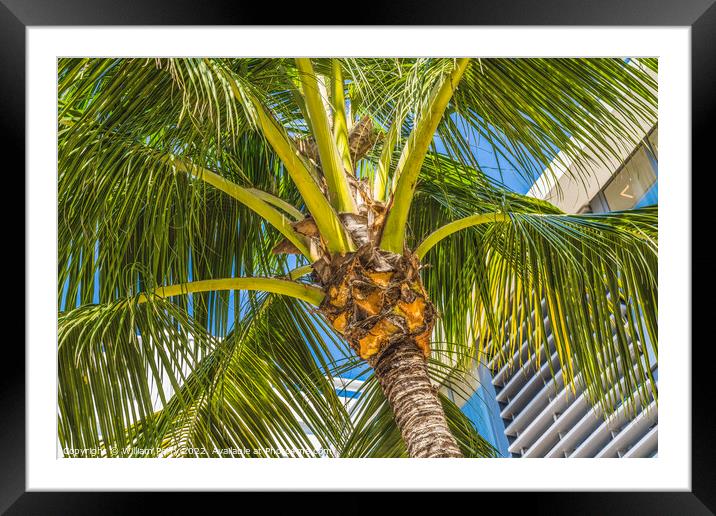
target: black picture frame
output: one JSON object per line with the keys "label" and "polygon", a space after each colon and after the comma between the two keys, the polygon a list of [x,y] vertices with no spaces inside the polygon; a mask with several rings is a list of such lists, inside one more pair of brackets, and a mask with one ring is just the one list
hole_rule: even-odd
{"label": "black picture frame", "polygon": [[[0,120],[7,154],[19,157],[16,170],[24,170],[25,134],[25,31],[28,26],[62,25],[238,25],[270,23],[274,25],[315,23],[315,11],[336,13],[332,22],[347,20],[354,24],[385,25],[546,25],[691,26],[692,76],[692,170],[704,163],[704,176],[711,169],[709,131],[716,117],[716,3],[712,0],[686,0],[654,2],[647,0],[541,0],[461,2],[453,0],[436,2],[399,0],[383,6],[354,4],[349,16],[337,13],[314,2],[308,10],[303,3],[294,7],[258,2],[197,2],[186,0],[145,0],[141,3],[101,0],[0,0]],[[692,346],[692,488],[691,492],[487,493],[473,494],[475,507],[481,511],[502,510],[522,500],[538,514],[607,514],[698,515],[716,513],[716,479],[712,385],[712,362],[707,359],[708,341],[698,339],[692,325],[692,341],[698,345]],[[25,492],[25,353],[21,346],[6,339],[4,354],[7,361],[0,376],[0,511],[9,514],[130,514],[144,510],[148,503],[160,499],[164,513],[188,507],[185,493],[111,493]],[[692,188],[692,234],[707,234],[697,225],[708,223],[695,212],[707,205],[710,188],[703,187],[699,175],[699,188]],[[370,496],[354,493],[326,503],[325,510],[358,510],[370,510]],[[714,303],[700,303],[692,296],[692,322],[702,325],[714,317],[707,312]],[[692,246],[692,275],[700,266],[713,268],[713,258],[696,255]],[[272,507],[282,504],[300,505],[293,493],[290,499],[272,493]],[[229,502],[229,494],[211,494],[217,508]],[[423,496],[412,498],[422,504]],[[682,342],[685,352],[690,343]]]}

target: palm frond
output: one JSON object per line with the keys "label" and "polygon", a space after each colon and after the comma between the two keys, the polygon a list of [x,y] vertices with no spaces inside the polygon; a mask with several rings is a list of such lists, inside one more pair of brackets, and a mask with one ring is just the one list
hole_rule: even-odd
{"label": "palm frond", "polygon": [[[522,362],[535,358],[535,367],[541,367],[540,356],[546,352],[548,359],[554,353],[561,367],[562,381],[573,390],[586,389],[592,403],[608,406],[631,401],[637,396],[657,395],[649,364],[649,356],[657,357],[657,208],[645,208],[637,211],[595,215],[575,215],[511,212],[504,221],[472,227],[445,239],[426,255],[425,283],[443,316],[437,332],[456,349],[474,347],[472,356],[485,361],[495,359],[498,365],[519,356]],[[619,392],[611,391],[605,375],[614,378],[624,377],[625,388]],[[528,357],[523,357],[523,343],[527,345]]]}
{"label": "palm frond", "polygon": [[[61,105],[59,144],[59,238],[58,287],[61,306],[110,301],[129,286],[141,288],[139,269],[156,284],[184,283],[191,280],[238,275],[281,275],[287,271],[286,259],[270,252],[281,238],[262,219],[224,194],[179,170],[166,158],[173,155],[203,167],[214,169],[230,182],[263,190],[294,206],[303,207],[298,191],[276,156],[259,135],[248,132],[238,136],[223,133],[220,140],[200,129],[184,127],[182,100],[172,75],[152,62],[136,61],[91,60],[62,62],[60,67]],[[206,313],[199,321],[212,320],[215,332],[225,332],[229,308],[228,293],[197,296],[197,314]],[[132,118],[116,115],[127,109],[142,114]],[[136,96],[125,99],[127,91]]]}
{"label": "palm frond", "polygon": [[[402,251],[403,240],[424,257],[423,281],[440,314],[429,369],[432,380],[464,398],[455,379],[469,376],[476,362],[548,361],[554,381],[587,392],[591,401],[607,408],[657,394],[648,360],[657,355],[657,207],[602,215],[566,215],[549,203],[513,193],[483,172],[475,148],[489,146],[502,175],[515,174],[529,182],[568,163],[576,180],[586,182],[594,165],[612,162],[656,121],[656,59],[473,59],[462,61],[460,87],[444,82],[455,70],[454,59],[400,58],[291,59],[69,59],[58,60],[58,161],[59,435],[63,447],[103,449],[106,455],[134,456],[136,447],[171,456],[230,456],[248,447],[250,456],[280,456],[283,449],[330,450],[343,457],[399,457],[407,455],[389,406],[368,366],[360,362],[321,318],[296,299],[234,290],[261,280],[307,294],[302,299],[318,302],[319,289],[291,281],[311,271],[306,259],[315,257],[290,226],[311,212],[331,253],[353,250],[353,242],[324,192],[346,190],[344,171],[366,180],[400,217],[392,229],[393,250]],[[484,457],[496,455],[455,402],[440,394],[447,421],[465,456]],[[333,377],[356,372],[368,377],[355,404],[347,407],[337,395]],[[350,128],[357,124],[387,132],[387,138],[372,138],[357,160],[352,153]],[[308,255],[295,259],[271,253],[283,236]],[[330,100],[318,96],[317,77],[333,80]],[[451,91],[433,117],[426,114],[441,90]],[[298,143],[316,142],[319,156],[309,157]],[[409,153],[422,131],[415,160]],[[614,377],[622,377],[620,389],[610,388]]]}
{"label": "palm frond", "polygon": [[403,252],[405,237],[405,225],[412,202],[418,176],[423,162],[434,137],[435,132],[452,97],[469,63],[469,58],[457,59],[453,68],[431,91],[427,103],[417,115],[415,125],[402,151],[394,173],[394,183],[393,196],[385,224],[380,244],[381,248],[398,253]]}
{"label": "palm frond", "polygon": [[[122,147],[120,153],[112,152],[120,144],[99,142],[67,153],[61,146],[60,157],[58,251],[59,297],[66,297],[64,306],[74,306],[77,296],[81,304],[110,301],[130,287],[142,290],[142,275],[158,285],[184,283],[194,280],[252,274],[268,276],[286,273],[286,259],[270,253],[282,236],[279,232],[267,226],[261,217],[225,194],[176,169],[155,152],[137,144]],[[223,313],[219,298],[215,298],[214,311]]]}
{"label": "palm frond", "polygon": [[[102,450],[109,454],[110,448],[120,453],[132,444],[132,436],[126,430],[138,421],[152,419],[156,406],[167,402],[171,395],[180,390],[189,373],[217,345],[217,341],[191,320],[183,310],[174,304],[160,300],[140,304],[130,297],[99,305],[88,305],[60,314],[58,322],[58,414],[59,439],[63,447]],[[186,400],[180,395],[174,397],[174,403],[184,405]]]}
{"label": "palm frond", "polygon": [[614,164],[619,161],[619,153],[634,148],[645,131],[655,123],[657,115],[656,76],[639,61],[616,58],[574,59],[562,58],[474,59],[453,98],[453,111],[438,130],[438,136],[452,157],[474,167],[475,147],[481,144],[489,146],[505,168],[500,174],[520,175],[529,185],[545,171],[554,178],[556,168],[574,165],[568,173],[581,182],[587,182],[594,166],[601,163]]}
{"label": "palm frond", "polygon": [[[297,58],[296,61],[303,94],[312,129],[312,133],[317,145],[322,171],[326,181],[329,197],[338,212],[356,212],[355,202],[351,195],[343,164],[343,159],[334,136],[326,107],[330,99],[323,98],[319,86],[319,79],[316,74],[309,58]],[[348,151],[347,146],[343,151]],[[344,106],[340,106],[341,112]]]}
{"label": "palm frond", "polygon": [[[615,164],[623,150],[633,148],[645,130],[654,125],[657,115],[656,59],[627,60],[619,58],[572,59],[536,58],[473,58],[468,66],[437,130],[436,137],[447,156],[467,166],[479,168],[476,149],[488,147],[495,158],[503,179],[511,175],[520,177],[530,185],[545,171],[552,176],[559,167],[572,164],[569,174],[579,181],[586,182],[593,167],[601,163]],[[351,102],[355,112],[370,114],[386,131],[398,112],[404,110],[402,134],[409,134],[417,115],[424,106],[429,92],[453,60],[448,59],[344,59],[343,63],[351,83]]]}
{"label": "palm frond", "polygon": [[174,305],[161,300],[153,300],[141,305],[125,301],[103,306],[84,307],[65,314],[60,320],[60,411],[61,443],[66,447],[102,449],[109,455],[130,456],[143,453],[166,456],[236,456],[236,450],[251,449],[246,456],[280,457],[283,451],[329,449],[339,440],[347,415],[335,392],[330,372],[332,366],[330,352],[319,332],[316,317],[295,301],[268,295],[245,307],[243,318],[225,339],[216,339],[194,324]]}

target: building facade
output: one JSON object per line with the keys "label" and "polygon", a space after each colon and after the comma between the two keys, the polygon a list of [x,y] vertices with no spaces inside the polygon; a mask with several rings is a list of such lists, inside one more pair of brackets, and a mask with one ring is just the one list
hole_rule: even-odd
{"label": "building facade", "polygon": [[[658,453],[658,415],[655,399],[636,396],[634,408],[618,404],[608,407],[609,415],[601,408],[591,406],[578,382],[575,393],[564,384],[553,339],[549,336],[547,349],[543,349],[539,369],[534,357],[529,357],[526,341],[506,364],[498,365],[496,360],[476,367],[475,375],[479,380],[475,393],[463,406],[463,410],[473,419],[481,433],[506,457],[591,457],[596,458],[619,457],[655,457]],[[602,166],[595,174],[592,184],[583,185],[565,173],[557,176],[558,185],[544,177],[536,182],[529,194],[549,201],[568,213],[599,213],[629,209],[658,203],[658,127],[654,125],[646,131],[642,140],[630,150],[626,149],[620,162]],[[642,363],[648,364],[658,385],[658,367],[655,356],[641,356]],[[623,385],[622,377],[609,379],[611,389],[618,392]],[[632,344],[632,351],[652,348]]]}

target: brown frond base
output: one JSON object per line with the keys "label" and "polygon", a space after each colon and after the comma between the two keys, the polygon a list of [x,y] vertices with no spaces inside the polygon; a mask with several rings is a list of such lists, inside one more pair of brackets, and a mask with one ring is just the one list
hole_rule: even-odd
{"label": "brown frond base", "polygon": [[416,256],[407,252],[401,255],[380,250],[367,243],[350,255],[334,257],[330,263],[320,261],[314,264],[314,270],[325,290],[326,296],[320,308],[321,312],[347,340],[358,355],[374,367],[377,355],[396,342],[411,342],[418,347],[426,359],[430,354],[430,338],[436,315],[434,307],[428,298],[419,276],[419,262]]}

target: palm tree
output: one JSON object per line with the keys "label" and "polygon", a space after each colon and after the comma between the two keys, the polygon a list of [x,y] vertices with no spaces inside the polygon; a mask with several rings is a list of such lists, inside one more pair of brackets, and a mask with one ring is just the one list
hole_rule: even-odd
{"label": "palm tree", "polygon": [[[607,214],[568,215],[546,202],[514,193],[478,164],[474,145],[488,146],[497,157],[499,172],[532,181],[545,170],[554,176],[569,163],[575,180],[588,184],[594,164],[613,162],[656,117],[656,60],[590,59],[219,59],[123,59],[71,58],[58,63],[59,256],[58,434],[62,447],[103,450],[107,456],[156,455],[221,456],[275,456],[276,450],[331,449],[339,456],[482,457],[496,454],[441,386],[459,384],[478,362],[496,357],[506,361],[524,341],[538,358],[550,325],[566,385],[586,390],[593,404],[629,402],[655,385],[642,358],[657,341],[657,207]],[[336,393],[336,381],[350,372],[365,379],[358,404],[347,406]],[[604,378],[623,373],[625,388],[616,395]]]}

